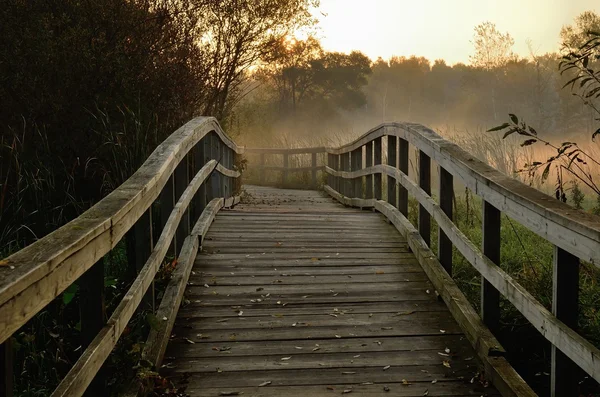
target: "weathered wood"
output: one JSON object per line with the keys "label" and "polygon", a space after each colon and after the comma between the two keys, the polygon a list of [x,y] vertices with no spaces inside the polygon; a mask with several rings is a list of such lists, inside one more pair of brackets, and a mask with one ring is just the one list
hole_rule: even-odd
{"label": "weathered wood", "polygon": [[97,335],[53,393],[52,396],[78,396],[82,395],[116,344],[119,338],[153,280],[160,266],[178,226],[186,210],[201,184],[205,181],[218,164],[215,160],[211,160],[197,173],[179,199],[172,212],[150,257],[129,289],[122,300],[117,306],[107,323]]}
{"label": "weathered wood", "polygon": [[504,350],[481,320],[464,295],[436,258],[423,238],[410,222],[394,208],[379,200],[376,204],[376,209],[386,216],[396,226],[399,231],[405,235],[412,249],[429,278],[457,321],[471,343],[484,363],[486,376],[491,376],[494,384],[501,392],[505,396],[521,397],[526,396],[538,396],[533,391],[508,363],[504,358]]}
{"label": "weathered wood", "polygon": [[[409,175],[409,143],[404,139],[400,138],[398,139],[399,147],[398,162],[399,164],[398,169],[406,175]],[[406,189],[402,185],[398,185],[398,207],[400,212],[406,217],[408,217],[408,193]]]}
{"label": "weathered wood", "polygon": [[123,184],[85,213],[71,222],[6,259],[6,266],[0,267],[0,343],[4,341],[17,329],[80,277],[87,270],[119,242],[124,235],[157,198],[178,163],[198,141],[211,131],[215,131],[227,145],[242,153],[223,133],[214,119],[201,117],[191,121],[179,129],[163,142],[135,174]]}
{"label": "weathered wood", "polygon": [[289,154],[290,153],[287,152],[283,153],[283,162],[282,181],[282,185],[285,186],[288,180],[289,166]]}
{"label": "weathered wood", "polygon": [[[397,160],[397,140],[395,136],[387,136],[387,164],[392,167],[396,168],[398,167]],[[394,178],[390,176],[387,176],[387,202],[396,207],[398,206],[397,193],[396,186],[397,184]]]}
{"label": "weathered wood", "polygon": [[[351,169],[353,171],[362,169],[362,147],[354,150],[351,154]],[[362,198],[363,196],[363,186],[362,177],[356,177],[352,182],[352,193],[351,197]]]}
{"label": "weathered wood", "polygon": [[[382,199],[382,176],[379,172],[373,175],[374,187],[374,197],[377,201]],[[374,165],[376,166],[382,164],[382,139],[377,137],[374,141]]]}
{"label": "weathered wood", "polygon": [[[454,195],[453,182],[453,176],[441,167],[439,169],[439,195],[440,207],[445,214],[452,220],[453,218],[453,199]],[[442,229],[438,227],[438,259],[448,274],[452,277],[452,244]]]}
{"label": "weathered wood", "polygon": [[[492,205],[484,201],[482,213],[483,214],[482,223],[482,252],[490,261],[499,266],[501,262],[500,254],[501,252],[501,212]],[[481,316],[483,321],[492,332],[495,333],[499,330],[500,314],[500,296],[499,291],[482,276],[481,279]]]}
{"label": "weathered wood", "polygon": [[407,188],[410,194],[414,196],[435,219],[457,249],[476,270],[494,287],[515,306],[532,325],[550,342],[571,359],[594,379],[600,380],[600,350],[558,319],[541,304],[524,288],[505,272],[484,255],[452,222],[443,212],[434,200],[412,181],[398,171],[383,165],[383,172],[397,176],[396,180]]}
{"label": "weathered wood", "polygon": [[[190,179],[189,171],[188,156],[186,156],[180,163],[176,169],[174,174],[175,184],[175,201],[177,202],[187,187]],[[178,227],[175,239],[175,247],[176,256],[179,256],[184,241],[190,230],[190,215],[189,210],[186,210]],[[142,263],[145,264],[145,261],[145,257]]]}
{"label": "weathered wood", "polygon": [[254,148],[245,148],[243,153],[270,154],[274,155],[279,154],[302,154],[321,153],[325,153],[328,149],[324,147],[309,147],[307,148]]}
{"label": "weathered wood", "polygon": [[[352,198],[351,189],[352,185],[350,180],[342,179],[341,184],[340,193],[345,197]],[[350,164],[350,153],[345,153],[340,156],[340,171],[351,171]]]}
{"label": "weathered wood", "polygon": [[[431,159],[423,151],[419,151],[419,186],[427,195],[431,195]],[[428,246],[431,246],[431,217],[421,203],[419,204],[418,223],[418,229],[421,236]]]}
{"label": "weathered wood", "polygon": [[[101,259],[85,273],[81,277],[79,281],[80,309],[81,345],[85,348],[90,344],[98,333],[106,323],[106,316],[104,290],[104,261]],[[107,393],[104,374],[101,369],[93,379],[90,390],[85,394],[89,396],[103,396]]]}
{"label": "weathered wood", "polygon": [[[328,167],[333,169],[335,168],[334,161],[334,155],[331,154],[327,154],[327,165]],[[330,174],[327,174],[327,185],[331,187],[335,188],[334,181],[334,176]]]}
{"label": "weathered wood", "polygon": [[5,342],[0,344],[0,381],[0,397],[12,397],[13,395],[14,376],[13,351],[13,343],[12,339],[7,339]]}
{"label": "weathered wood", "polygon": [[317,186],[317,153],[312,153],[311,158],[311,167],[312,165],[311,176],[312,186],[315,187]]}
{"label": "weathered wood", "polygon": [[[553,276],[552,313],[567,326],[576,330],[578,322],[579,290],[579,259],[571,254],[555,246],[554,251]],[[563,353],[553,345],[551,352],[551,396],[555,397],[579,394],[579,368]]]}
{"label": "weathered wood", "polygon": [[[199,142],[196,145],[193,152],[194,166],[193,174],[197,173],[210,159],[205,152],[204,139]],[[206,195],[206,185],[202,184],[197,193],[194,200],[192,219],[198,219],[202,213],[207,204]]]}
{"label": "weathered wood", "polygon": [[[373,142],[368,142],[365,146],[365,163],[366,161],[365,167],[368,168],[373,166]],[[374,199],[373,190],[373,178],[372,174],[367,174],[365,180],[366,187],[365,192],[365,199]]]}

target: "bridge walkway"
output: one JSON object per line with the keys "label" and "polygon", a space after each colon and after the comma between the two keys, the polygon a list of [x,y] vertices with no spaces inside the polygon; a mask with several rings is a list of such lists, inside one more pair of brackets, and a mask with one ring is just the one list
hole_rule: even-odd
{"label": "bridge walkway", "polygon": [[175,386],[190,396],[330,396],[336,394],[414,396],[499,396],[495,389],[486,386],[479,374],[480,364],[471,346],[409,249],[405,239],[379,213],[345,207],[320,192],[245,186],[246,196],[234,209],[219,212],[202,244],[172,334],[161,371]]}

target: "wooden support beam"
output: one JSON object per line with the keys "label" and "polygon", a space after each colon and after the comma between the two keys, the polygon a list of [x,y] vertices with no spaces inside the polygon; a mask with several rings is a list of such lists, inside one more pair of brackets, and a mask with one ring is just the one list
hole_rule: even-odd
{"label": "wooden support beam", "polygon": [[[359,147],[351,152],[351,171],[357,171],[362,169],[362,147]],[[357,177],[352,180],[352,197],[361,198],[363,190],[362,185],[362,181],[363,177]]]}
{"label": "wooden support beam", "polygon": [[[382,164],[382,138],[381,137],[374,139],[374,165]],[[374,195],[376,200],[382,200],[382,174],[377,172],[374,176]]]}
{"label": "wooden support beam", "polygon": [[[399,153],[398,157],[399,167],[398,167],[401,172],[408,176],[409,172],[409,144],[407,140],[399,138]],[[399,185],[398,190],[398,209],[404,216],[408,218],[408,204],[409,200],[408,193],[407,189],[401,185]]]}
{"label": "wooden support beam", "polygon": [[284,168],[282,174],[282,186],[286,186],[287,180],[288,182],[289,166],[289,155],[287,152],[283,154],[283,166]]}
{"label": "wooden support beam", "polygon": [[[335,155],[328,153],[327,156],[327,166],[330,168],[335,170],[334,159]],[[330,174],[327,174],[327,185],[334,189],[335,189],[334,182],[334,176]]]}
{"label": "wooden support beam", "polygon": [[[194,222],[199,218],[207,204],[206,197],[206,186],[204,183],[199,189],[195,196],[194,201],[193,213],[192,217]],[[205,155],[205,151],[204,138],[193,148],[194,170],[192,174],[195,175],[208,161]]]}
{"label": "wooden support beam", "polygon": [[[555,246],[554,251],[553,274],[553,291],[552,312],[560,321],[576,331],[578,322],[579,274],[580,262],[577,257]],[[551,397],[578,396],[579,367],[563,353],[552,344],[551,355]]]}
{"label": "wooden support beam", "polygon": [[[214,133],[209,133],[210,145],[210,156],[211,160],[217,160],[220,164],[222,160],[220,157],[220,147],[221,143],[219,137]],[[210,179],[210,189],[211,187],[210,199],[220,197],[222,179],[220,173],[215,170],[212,173]]]}
{"label": "wooden support beam", "polygon": [[[387,136],[388,144],[388,148],[387,164],[392,167],[398,168],[397,159],[397,140],[395,136]],[[396,208],[398,205],[397,196],[396,192],[398,192],[396,188],[397,184],[396,180],[391,176],[387,176],[387,202]]]}
{"label": "wooden support beam", "polygon": [[[160,234],[164,228],[168,218],[174,207],[175,199],[175,195],[174,176],[172,175],[168,180],[160,194],[160,229],[158,234]],[[175,248],[175,242],[174,240],[169,248],[168,255],[174,256],[176,255]]]}
{"label": "wooden support beam", "polygon": [[[84,350],[90,344],[106,323],[106,318],[104,287],[104,260],[101,259],[82,275],[78,281],[80,298],[80,313],[81,343]],[[106,382],[106,376],[103,370],[100,369],[86,392],[86,396],[96,396],[101,397],[107,395]]]}
{"label": "wooden support beam", "polygon": [[[450,220],[453,220],[453,198],[454,194],[453,185],[453,175],[446,171],[443,167],[439,167],[439,197],[440,207]],[[449,275],[452,276],[452,244],[450,240],[443,230],[438,225],[438,260]]]}
{"label": "wooden support beam", "polygon": [[[190,179],[189,174],[188,157],[186,156],[177,167],[174,174],[175,176],[175,201],[179,200],[179,199],[189,184]],[[189,233],[190,227],[190,223],[189,210],[186,210],[178,227],[175,240],[176,242],[176,252],[178,256],[185,239]]]}
{"label": "wooden support beam", "polygon": [[[431,194],[431,159],[423,151],[419,151],[419,185],[422,190],[430,196]],[[428,246],[431,247],[431,216],[425,209],[422,204],[419,204],[418,225],[418,230],[421,236]]]}
{"label": "wooden support beam", "polygon": [[[340,168],[341,171],[350,171],[350,153],[348,152],[342,154],[340,158],[341,163]],[[344,196],[349,197],[351,196],[351,180],[342,178],[341,180],[342,188],[341,192]]]}
{"label": "wooden support beam", "polygon": [[[501,232],[501,212],[489,203],[484,200],[483,207],[483,226],[482,224],[483,239],[482,243],[483,247],[482,253],[496,265],[500,266]],[[482,276],[481,283],[481,316],[483,321],[494,334],[498,331],[500,316],[500,309],[499,305],[500,295],[498,290]]]}
{"label": "wooden support beam", "polygon": [[315,187],[317,186],[317,153],[312,153],[311,156],[311,166],[313,167],[311,175],[312,186]]}
{"label": "wooden support beam", "polygon": [[12,338],[8,338],[5,342],[0,344],[0,397],[13,397],[14,371]]}
{"label": "wooden support beam", "polygon": [[[366,150],[365,159],[366,162],[365,167],[367,168],[373,166],[373,142],[369,141],[365,146],[365,152]],[[373,199],[373,176],[374,175],[370,174],[366,176],[366,199]]]}

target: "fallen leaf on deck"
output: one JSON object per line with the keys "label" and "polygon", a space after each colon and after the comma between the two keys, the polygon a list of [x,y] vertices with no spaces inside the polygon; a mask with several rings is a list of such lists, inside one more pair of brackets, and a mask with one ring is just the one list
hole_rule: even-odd
{"label": "fallen leaf on deck", "polygon": [[286,361],[291,359],[292,358],[290,355],[289,357],[285,357],[281,358],[281,361]]}
{"label": "fallen leaf on deck", "polygon": [[184,338],[185,341],[190,344],[195,344],[195,342],[187,338]]}
{"label": "fallen leaf on deck", "polygon": [[384,371],[390,368],[392,366],[388,365],[384,367],[383,368]]}
{"label": "fallen leaf on deck", "polygon": [[266,381],[264,382],[260,384],[259,383],[259,387],[263,387],[271,384],[273,382],[269,381]]}
{"label": "fallen leaf on deck", "polygon": [[394,315],[395,316],[397,316],[410,315],[415,313],[415,311],[407,311],[403,312],[399,312]]}
{"label": "fallen leaf on deck", "polygon": [[408,380],[404,379],[402,379],[402,385],[407,386],[411,384]]}
{"label": "fallen leaf on deck", "polygon": [[344,390],[343,390],[342,394],[352,393],[350,392],[352,392],[352,389],[346,389]]}
{"label": "fallen leaf on deck", "polygon": [[446,360],[444,362],[443,360],[443,365],[448,368],[451,368],[450,362]]}

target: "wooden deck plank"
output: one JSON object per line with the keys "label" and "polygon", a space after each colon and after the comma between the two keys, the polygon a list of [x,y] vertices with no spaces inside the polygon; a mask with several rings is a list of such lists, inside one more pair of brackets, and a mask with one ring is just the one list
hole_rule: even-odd
{"label": "wooden deck plank", "polygon": [[440,396],[497,396],[496,390],[482,386],[477,380],[479,363],[472,348],[409,249],[405,239],[377,213],[344,207],[317,192],[248,187],[251,199],[235,208],[219,214],[204,240],[187,287],[184,302],[178,314],[162,372],[190,396],[217,396],[227,393],[248,396],[329,396],[349,389],[353,395]]}

